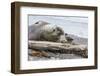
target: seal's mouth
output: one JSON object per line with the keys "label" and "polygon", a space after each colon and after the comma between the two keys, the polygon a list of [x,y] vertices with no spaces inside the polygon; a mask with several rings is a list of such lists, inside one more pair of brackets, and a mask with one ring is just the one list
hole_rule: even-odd
{"label": "seal's mouth", "polygon": [[61,37],[59,36],[55,33],[49,32],[45,32],[47,33],[42,33],[41,35],[41,39],[44,41],[50,41],[55,42]]}
{"label": "seal's mouth", "polygon": [[54,42],[58,40],[59,38],[59,36],[55,35],[49,35],[45,36],[45,39],[48,41],[53,41]]}

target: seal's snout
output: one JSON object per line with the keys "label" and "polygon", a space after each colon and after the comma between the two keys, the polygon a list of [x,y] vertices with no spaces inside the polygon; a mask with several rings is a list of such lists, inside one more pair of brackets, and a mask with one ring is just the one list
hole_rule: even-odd
{"label": "seal's snout", "polygon": [[64,31],[59,27],[56,28],[57,30],[58,35],[63,35],[64,33]]}

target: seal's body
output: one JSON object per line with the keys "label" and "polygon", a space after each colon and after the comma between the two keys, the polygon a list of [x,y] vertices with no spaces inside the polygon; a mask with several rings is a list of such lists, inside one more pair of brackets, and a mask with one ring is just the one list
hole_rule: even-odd
{"label": "seal's body", "polygon": [[61,28],[56,25],[51,24],[43,21],[39,21],[34,24],[30,26],[29,25],[28,38],[29,40],[33,40],[44,41],[48,41],[57,42],[61,42],[66,43],[67,41],[65,37],[64,31],[61,29],[63,28]]}

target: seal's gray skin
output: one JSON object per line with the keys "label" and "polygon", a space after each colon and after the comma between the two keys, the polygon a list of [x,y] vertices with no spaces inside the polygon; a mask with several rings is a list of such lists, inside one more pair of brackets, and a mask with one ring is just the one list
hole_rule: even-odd
{"label": "seal's gray skin", "polygon": [[28,39],[31,40],[45,41],[59,42],[61,42],[66,43],[67,41],[65,37],[64,31],[61,29],[63,28],[61,28],[56,25],[51,24],[47,22],[41,21],[39,21],[34,24],[29,26],[28,33]]}

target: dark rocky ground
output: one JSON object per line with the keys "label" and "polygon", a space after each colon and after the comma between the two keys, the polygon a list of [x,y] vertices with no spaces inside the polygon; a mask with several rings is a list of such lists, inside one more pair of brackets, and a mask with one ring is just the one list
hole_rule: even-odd
{"label": "dark rocky ground", "polygon": [[80,37],[70,34],[66,36],[73,38],[71,39],[73,39],[72,43],[81,44],[89,45],[88,44],[88,40],[89,39]]}
{"label": "dark rocky ground", "polygon": [[[83,57],[73,54],[69,54],[59,53],[55,53],[47,51],[46,53],[48,54],[48,57],[44,56],[36,56],[38,55],[35,56],[31,55],[31,54],[33,50],[31,49],[29,49],[28,55],[29,53],[28,58],[29,61],[40,60],[53,60],[66,59],[78,59],[83,58]],[[68,36],[68,37],[73,39],[74,40],[70,43],[75,44],[83,44],[88,45],[88,39],[87,38],[83,38],[73,35],[70,34],[66,36]]]}

